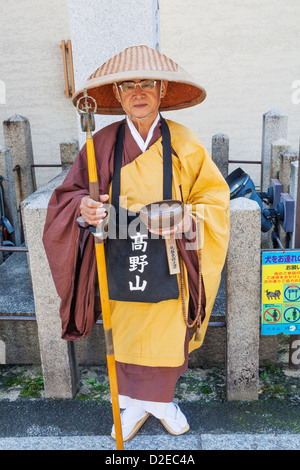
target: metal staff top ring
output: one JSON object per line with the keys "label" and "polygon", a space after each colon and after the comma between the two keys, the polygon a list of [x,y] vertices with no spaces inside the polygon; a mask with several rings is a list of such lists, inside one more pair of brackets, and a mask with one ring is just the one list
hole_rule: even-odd
{"label": "metal staff top ring", "polygon": [[83,96],[82,96],[77,100],[76,107],[79,114],[81,115],[85,113],[91,113],[91,112],[95,114],[97,111],[97,103],[95,99],[87,94],[87,90],[85,88],[84,92]]}
{"label": "metal staff top ring", "polygon": [[77,110],[80,115],[81,123],[81,127],[83,132],[91,131],[95,131],[95,122],[94,115],[97,111],[97,103],[95,99],[87,94],[86,88],[84,91],[84,95],[79,98],[76,105]]}

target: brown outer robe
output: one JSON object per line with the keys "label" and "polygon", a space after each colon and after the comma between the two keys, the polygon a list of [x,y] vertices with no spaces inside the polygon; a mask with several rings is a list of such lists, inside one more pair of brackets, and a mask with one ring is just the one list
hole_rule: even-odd
{"label": "brown outer robe", "polygon": [[[68,340],[78,340],[89,335],[93,325],[99,317],[100,313],[99,297],[97,295],[96,263],[94,253],[94,242],[93,237],[88,230],[79,229],[76,220],[80,215],[80,202],[83,196],[89,195],[86,150],[85,145],[78,155],[62,185],[55,190],[49,202],[43,238],[45,248],[56,289],[61,299],[60,312],[62,324],[62,338]],[[187,331],[185,348],[186,352],[184,364],[179,367],[155,367],[139,366],[116,362],[118,378],[119,393],[136,399],[168,402],[172,400],[176,382],[183,371],[187,368],[188,346],[189,336]],[[94,134],[94,142],[100,190],[100,194],[107,193],[112,178],[114,146],[120,122],[116,122]],[[192,319],[198,304],[198,261],[196,251],[185,250],[185,237],[177,241],[177,245],[186,265],[188,273],[190,297],[190,315]],[[127,125],[126,127],[122,165],[129,163],[139,156],[141,151],[134,140]],[[155,129],[148,148],[161,136],[161,127],[160,122]],[[202,282],[201,316],[203,320],[205,313],[205,296],[204,287]],[[139,380],[135,380],[139,374]]]}

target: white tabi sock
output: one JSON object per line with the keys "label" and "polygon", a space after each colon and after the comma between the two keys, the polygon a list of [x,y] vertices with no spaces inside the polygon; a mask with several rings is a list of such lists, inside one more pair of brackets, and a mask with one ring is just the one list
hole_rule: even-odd
{"label": "white tabi sock", "polygon": [[187,426],[187,420],[183,413],[181,411],[179,407],[174,403],[170,403],[167,409],[167,413],[164,419],[167,425],[171,428],[173,432],[178,433],[186,426]]}

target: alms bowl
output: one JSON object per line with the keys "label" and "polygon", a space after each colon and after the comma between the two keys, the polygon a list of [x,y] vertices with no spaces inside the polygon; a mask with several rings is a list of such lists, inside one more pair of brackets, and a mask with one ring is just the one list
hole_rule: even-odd
{"label": "alms bowl", "polygon": [[184,213],[184,205],[181,201],[177,200],[162,200],[147,205],[141,208],[140,213],[140,218],[149,230],[156,230],[156,231],[164,229],[165,230],[171,229],[181,221],[183,217]]}

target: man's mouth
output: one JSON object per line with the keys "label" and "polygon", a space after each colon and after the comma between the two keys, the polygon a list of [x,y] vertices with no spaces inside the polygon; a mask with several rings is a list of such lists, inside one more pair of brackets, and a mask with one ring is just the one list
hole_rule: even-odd
{"label": "man's mouth", "polygon": [[135,103],[134,108],[143,108],[147,106],[147,104],[145,103],[143,104],[136,104]]}

